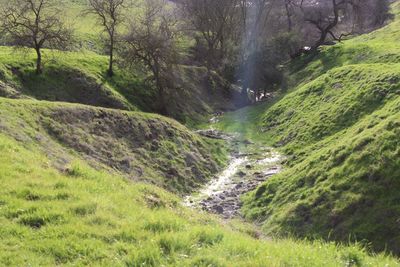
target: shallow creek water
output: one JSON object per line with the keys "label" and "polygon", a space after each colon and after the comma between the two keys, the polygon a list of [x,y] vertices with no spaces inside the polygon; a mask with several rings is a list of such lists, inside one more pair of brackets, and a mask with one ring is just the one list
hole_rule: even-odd
{"label": "shallow creek water", "polygon": [[264,147],[251,143],[244,144],[231,138],[228,141],[236,144],[237,148],[232,153],[230,161],[224,170],[196,193],[185,198],[184,204],[191,207],[201,209],[213,213],[218,214],[227,219],[235,217],[240,215],[241,202],[240,197],[244,194],[255,189],[273,175],[281,171],[281,162],[283,158],[277,151],[269,147]]}

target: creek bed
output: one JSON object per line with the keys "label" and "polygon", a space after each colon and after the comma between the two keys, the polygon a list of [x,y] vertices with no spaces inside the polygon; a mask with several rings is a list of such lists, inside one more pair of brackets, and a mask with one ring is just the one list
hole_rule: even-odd
{"label": "creek bed", "polygon": [[273,175],[279,173],[282,168],[280,164],[283,158],[275,149],[268,147],[261,147],[255,144],[246,144],[244,149],[242,148],[232,155],[228,166],[214,179],[207,184],[198,192],[185,198],[184,204],[188,206],[201,209],[213,213],[218,214],[225,219],[229,219],[240,215],[241,202],[240,196],[255,189]]}

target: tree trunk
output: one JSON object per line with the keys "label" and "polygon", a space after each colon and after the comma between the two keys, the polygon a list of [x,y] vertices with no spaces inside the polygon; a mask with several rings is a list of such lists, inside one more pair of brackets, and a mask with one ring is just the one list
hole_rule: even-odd
{"label": "tree trunk", "polygon": [[319,47],[319,46],[323,45],[328,35],[337,25],[339,21],[339,6],[336,1],[337,0],[332,0],[333,10],[334,16],[334,20],[331,22],[330,22],[328,26],[323,29],[320,29],[321,33],[320,39],[318,41],[312,48],[312,51],[317,51]]}
{"label": "tree trunk", "polygon": [[165,93],[164,86],[160,77],[158,73],[156,76],[156,80],[158,92],[158,105],[159,105],[158,109],[160,114],[164,115],[168,115],[168,112],[166,107],[165,98]]}
{"label": "tree trunk", "polygon": [[317,51],[320,46],[323,45],[328,35],[328,32],[326,30],[322,30],[324,31],[321,31],[321,35],[319,40],[314,45],[311,49],[313,52]]}
{"label": "tree trunk", "polygon": [[107,73],[108,76],[111,77],[114,75],[113,68],[113,60],[114,62],[113,57],[114,47],[114,43],[113,39],[111,39],[109,55],[109,67]]}
{"label": "tree trunk", "polygon": [[159,104],[159,110],[160,114],[164,115],[168,115],[168,112],[166,106],[165,99],[164,88],[162,86],[158,86],[158,90]]}
{"label": "tree trunk", "polygon": [[287,2],[286,1],[285,6],[287,19],[288,27],[288,32],[291,32],[292,30],[292,15],[290,9],[289,3]]}
{"label": "tree trunk", "polygon": [[211,72],[214,67],[214,62],[216,54],[215,51],[214,43],[210,41],[208,41],[208,49],[207,58],[206,56],[207,63],[206,65],[208,78],[211,79]]}
{"label": "tree trunk", "polygon": [[159,65],[156,62],[152,67],[153,74],[155,79],[157,90],[158,88],[158,109],[160,114],[164,115],[168,115],[165,100],[164,84],[161,76],[160,69]]}
{"label": "tree trunk", "polygon": [[36,74],[38,75],[42,73],[42,58],[41,51],[39,47],[37,47],[36,49],[35,47],[36,54],[37,52],[36,67]]}

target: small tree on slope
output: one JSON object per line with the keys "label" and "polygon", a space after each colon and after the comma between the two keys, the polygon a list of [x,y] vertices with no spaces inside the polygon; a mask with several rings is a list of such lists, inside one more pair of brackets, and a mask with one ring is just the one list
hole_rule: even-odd
{"label": "small tree on slope", "polygon": [[107,36],[107,46],[109,58],[109,65],[107,73],[110,78],[114,73],[113,69],[114,57],[114,53],[117,36],[117,27],[124,21],[123,11],[125,7],[125,0],[89,0],[89,8],[86,12],[96,15],[99,23],[103,28]]}
{"label": "small tree on slope", "polygon": [[2,14],[1,29],[11,44],[17,47],[29,47],[34,49],[37,55],[36,62],[36,74],[42,73],[42,48],[64,49],[70,41],[71,37],[71,30],[67,28],[60,18],[61,11],[57,7],[58,3],[53,0],[12,0],[2,9]]}
{"label": "small tree on slope", "polygon": [[146,0],[143,13],[137,20],[132,22],[128,34],[126,34],[124,40],[126,45],[122,51],[123,61],[128,65],[135,65],[139,63],[143,64],[147,70],[151,72],[153,80],[157,88],[158,92],[159,112],[163,114],[167,114],[166,105],[166,97],[167,89],[173,88],[173,69],[178,62],[179,56],[178,41],[180,33],[176,26],[178,22],[173,9],[170,8],[166,0]]}

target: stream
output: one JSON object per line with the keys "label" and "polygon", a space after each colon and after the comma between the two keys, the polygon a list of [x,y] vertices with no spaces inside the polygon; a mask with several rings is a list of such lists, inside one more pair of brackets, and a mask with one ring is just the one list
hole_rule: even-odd
{"label": "stream", "polygon": [[247,141],[239,141],[235,136],[224,134],[215,130],[198,131],[202,135],[211,138],[223,139],[229,142],[233,149],[229,163],[224,170],[196,193],[185,198],[183,203],[187,206],[200,209],[208,212],[220,215],[223,219],[228,219],[240,216],[240,209],[242,205],[240,196],[255,189],[273,175],[279,173],[282,168],[281,163],[283,158],[274,148],[261,146]]}

